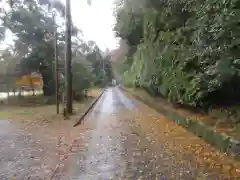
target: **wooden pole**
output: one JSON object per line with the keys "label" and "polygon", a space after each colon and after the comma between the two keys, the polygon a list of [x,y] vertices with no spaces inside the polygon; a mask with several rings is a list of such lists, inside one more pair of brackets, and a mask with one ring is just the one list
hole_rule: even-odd
{"label": "wooden pole", "polygon": [[65,52],[66,50],[65,57],[65,77],[66,97],[66,113],[68,114],[72,114],[72,108],[73,110],[72,103],[72,79],[71,64],[72,58],[71,41],[71,25],[72,27],[71,20],[71,15],[70,0],[66,0],[66,12],[65,10],[66,15],[65,20],[66,18],[66,24],[65,41]]}
{"label": "wooden pole", "polygon": [[55,13],[53,13],[54,30],[54,50],[55,66],[55,85],[56,95],[55,93],[56,99],[56,113],[59,114],[59,74],[58,70],[59,72],[58,55],[57,39],[57,29],[55,19]]}

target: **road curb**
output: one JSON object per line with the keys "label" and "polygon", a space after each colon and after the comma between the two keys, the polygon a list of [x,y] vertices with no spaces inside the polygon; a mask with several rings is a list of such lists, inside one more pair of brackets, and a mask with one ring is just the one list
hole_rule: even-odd
{"label": "road curb", "polygon": [[199,121],[192,119],[186,118],[178,114],[165,109],[159,106],[156,106],[146,100],[145,100],[139,96],[129,91],[123,87],[119,87],[121,89],[132,96],[136,99],[150,107],[154,109],[165,116],[168,117],[169,120],[174,121],[178,124],[202,139],[216,148],[222,152],[224,152],[238,160],[240,159],[240,141],[237,140],[232,137],[227,135],[224,133],[217,132],[214,128],[211,127],[206,125],[200,121]]}
{"label": "road curb", "polygon": [[75,127],[79,125],[79,123],[80,125],[82,121],[85,117],[90,111],[98,101],[104,93],[105,91],[105,89],[103,89],[101,93],[91,104],[81,116],[77,122],[78,123],[76,123],[72,126]]}

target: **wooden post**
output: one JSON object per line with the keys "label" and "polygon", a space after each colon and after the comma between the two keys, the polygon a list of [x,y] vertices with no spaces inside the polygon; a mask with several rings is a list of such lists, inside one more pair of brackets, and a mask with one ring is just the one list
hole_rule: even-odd
{"label": "wooden post", "polygon": [[66,0],[66,4],[65,8],[66,8],[65,12],[66,16],[65,18],[66,22],[65,41],[65,77],[66,103],[66,111],[68,115],[72,114],[73,107],[72,94],[72,76],[71,63],[72,59],[71,40],[71,33],[72,27],[71,29],[72,24],[71,15],[70,0]]}
{"label": "wooden post", "polygon": [[57,30],[55,20],[55,13],[53,13],[54,30],[54,50],[55,66],[55,87],[56,93],[55,91],[56,101],[56,113],[59,114],[59,75],[58,68],[59,70],[58,65],[59,67],[58,62],[58,54],[57,39]]}

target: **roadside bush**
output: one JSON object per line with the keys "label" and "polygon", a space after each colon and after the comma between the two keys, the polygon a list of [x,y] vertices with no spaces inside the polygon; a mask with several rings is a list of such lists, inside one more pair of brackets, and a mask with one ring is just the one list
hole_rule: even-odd
{"label": "roadside bush", "polygon": [[[135,47],[137,42],[137,47],[128,58],[132,60],[124,77],[126,84],[152,90],[156,94],[160,94],[168,98],[172,102],[198,107],[203,107],[215,104],[233,103],[240,100],[240,94],[238,93],[240,89],[240,49],[239,42],[240,34],[239,18],[240,16],[240,0],[227,1],[209,0],[198,1],[196,0],[184,1],[186,0],[176,1],[171,0],[163,1],[151,0],[149,1],[141,0],[138,5],[141,4],[142,10],[138,9],[136,4],[124,1],[127,5],[118,8],[126,11],[117,11],[119,19],[117,19],[116,29],[119,36],[127,41],[131,47],[131,45]],[[134,21],[124,21],[121,15],[123,13],[127,16]],[[137,16],[141,21],[135,22],[139,25],[132,27]],[[124,31],[119,25],[120,21],[125,22],[124,27]],[[131,40],[135,38],[134,44]],[[139,32],[136,37],[135,32]],[[135,39],[140,37],[140,41]]]}

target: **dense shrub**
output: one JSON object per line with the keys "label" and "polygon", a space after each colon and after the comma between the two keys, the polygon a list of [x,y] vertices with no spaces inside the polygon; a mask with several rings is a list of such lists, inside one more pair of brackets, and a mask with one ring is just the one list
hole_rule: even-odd
{"label": "dense shrub", "polygon": [[[239,100],[240,80],[239,72],[240,64],[240,28],[239,24],[240,10],[240,0],[226,0],[222,1],[216,0],[203,0],[199,1],[195,0],[183,0],[177,1],[169,0],[165,1],[153,0],[148,1],[142,0],[134,4],[132,0],[124,0],[125,5],[118,7],[117,13],[118,17],[115,29],[120,37],[126,40],[130,45],[135,46],[137,41],[137,50],[126,58],[132,60],[124,74],[124,82],[128,85],[143,87],[150,89],[157,94],[164,95],[174,102],[195,106],[202,106],[211,104],[231,102]],[[135,20],[138,17],[137,25],[133,25],[135,21],[130,21],[129,19]],[[140,4],[144,7],[140,10],[136,7]],[[125,12],[125,16],[121,15]],[[120,21],[122,26],[119,26]]]}

